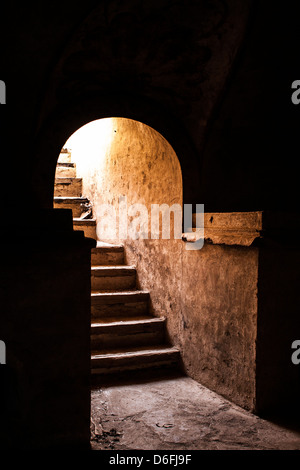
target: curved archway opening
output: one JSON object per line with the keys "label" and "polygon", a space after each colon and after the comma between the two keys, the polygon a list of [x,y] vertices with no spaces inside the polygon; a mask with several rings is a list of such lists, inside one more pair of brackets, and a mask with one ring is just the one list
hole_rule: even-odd
{"label": "curved archway opening", "polygon": [[40,129],[36,139],[36,143],[33,150],[34,158],[32,181],[33,195],[37,205],[43,209],[53,207],[53,192],[55,172],[59,152],[71,135],[86,125],[96,120],[102,120],[113,117],[123,119],[124,117],[142,123],[154,129],[166,139],[175,151],[181,166],[183,186],[183,204],[192,204],[197,200],[200,184],[200,165],[199,155],[190,137],[181,121],[158,103],[139,98],[120,96],[116,97],[95,94],[93,97],[85,96],[80,100],[57,109],[49,118],[46,125]]}
{"label": "curved archway opening", "polygon": [[[180,291],[179,280],[174,283],[174,273],[178,272],[176,265],[181,264],[180,255],[182,248],[183,189],[181,167],[174,149],[162,135],[146,124],[126,118],[106,118],[89,122],[70,136],[61,150],[56,169],[54,200],[54,208],[72,209],[74,228],[97,240],[97,245],[91,252],[91,354],[92,374],[96,376],[120,374],[144,370],[148,374],[162,367],[165,373],[181,373],[180,351],[173,341],[178,316],[171,304],[166,305],[166,297],[174,296]],[[106,362],[113,354],[117,354],[117,361],[123,361],[121,366],[105,366]],[[166,313],[162,317],[163,305]],[[133,363],[128,364],[129,358]]]}
{"label": "curved archway opening", "polygon": [[[131,119],[121,118],[105,118],[93,121],[83,126],[70,136],[64,146],[64,150],[59,159],[56,175],[65,178],[56,179],[55,202],[54,206],[73,208],[76,228],[85,226],[83,220],[95,219],[97,240],[116,243],[121,241],[130,244],[130,240],[157,238],[172,239],[182,239],[182,176],[180,164],[175,151],[163,136],[147,125]],[[66,187],[69,198],[66,202],[62,196]],[[73,193],[71,186],[68,175],[72,177]],[[71,201],[74,194],[79,199]]]}

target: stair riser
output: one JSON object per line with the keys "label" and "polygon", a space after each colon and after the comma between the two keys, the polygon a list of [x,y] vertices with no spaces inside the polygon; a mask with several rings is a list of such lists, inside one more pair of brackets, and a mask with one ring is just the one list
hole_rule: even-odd
{"label": "stair riser", "polygon": [[55,176],[56,178],[61,177],[73,178],[76,177],[76,168],[60,166],[57,166]]}
{"label": "stair riser", "polygon": [[180,358],[179,353],[174,354],[170,355],[166,355],[161,357],[154,355],[150,357],[137,357],[122,359],[115,359],[109,358],[105,359],[92,359],[91,363],[92,374],[98,374],[109,375],[121,373],[127,371],[151,369],[159,368],[163,367],[168,368],[179,367],[180,362]]}
{"label": "stair riser", "polygon": [[54,197],[81,197],[82,195],[82,180],[80,179],[70,179],[70,182],[66,183],[60,182],[56,182],[54,188]]}
{"label": "stair riser", "polygon": [[73,218],[80,218],[86,211],[87,213],[88,208],[86,204],[82,203],[75,201],[77,202],[72,203],[68,202],[54,202],[54,208],[57,209],[71,209]]}
{"label": "stair riser", "polygon": [[92,290],[107,291],[120,291],[128,289],[132,289],[136,287],[136,277],[135,273],[126,275],[104,276],[97,276],[92,273],[91,278],[91,284]]}
{"label": "stair riser", "polygon": [[98,319],[112,317],[131,317],[144,315],[148,315],[148,302],[146,301],[128,303],[106,304],[100,304],[94,303],[92,298],[91,313],[92,319]]}
{"label": "stair riser", "polygon": [[115,252],[101,251],[101,249],[100,249],[94,248],[96,249],[92,249],[91,256],[91,261],[92,265],[120,265],[124,264],[124,253],[123,251],[119,252]]}
{"label": "stair riser", "polygon": [[93,335],[92,333],[91,340],[91,345],[92,349],[97,350],[104,350],[116,348],[129,347],[152,346],[161,344],[165,338],[165,333],[163,328],[160,328],[159,330],[152,328],[152,332],[149,328],[149,331],[141,331],[134,333],[125,334],[123,331],[122,334],[114,333],[116,334],[109,334]]}
{"label": "stair riser", "polygon": [[59,163],[71,163],[71,153],[67,152],[65,153],[60,153],[58,160]]}
{"label": "stair riser", "polygon": [[77,231],[83,231],[85,236],[85,237],[95,239],[93,240],[97,240],[96,230],[96,226],[89,225],[85,225],[77,224],[74,222],[73,223],[73,229]]}

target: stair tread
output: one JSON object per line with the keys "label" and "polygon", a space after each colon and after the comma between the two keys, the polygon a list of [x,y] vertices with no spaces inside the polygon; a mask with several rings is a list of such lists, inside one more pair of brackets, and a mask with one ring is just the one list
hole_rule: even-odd
{"label": "stair tread", "polygon": [[104,249],[102,248],[107,249],[118,250],[122,250],[124,249],[124,245],[120,244],[112,244],[105,242],[99,241],[98,239],[96,247],[93,249],[99,248]]}
{"label": "stair tread", "polygon": [[122,297],[120,296],[126,297],[129,299],[133,297],[144,297],[149,296],[149,291],[139,290],[126,290],[122,291],[116,291],[110,292],[94,291],[90,294],[94,297],[105,298],[103,297],[114,299],[112,298],[117,298]]}
{"label": "stair tread", "polygon": [[95,265],[90,268],[95,271],[97,270],[102,271],[112,270],[110,271],[117,271],[128,270],[132,271],[136,269],[136,267],[132,265]]}
{"label": "stair tread", "polygon": [[73,218],[73,223],[76,224],[81,224],[81,225],[85,223],[91,225],[95,225],[96,223],[96,219],[89,219],[77,218]]}
{"label": "stair tread", "polygon": [[93,351],[91,357],[93,359],[117,358],[130,357],[144,356],[159,355],[175,353],[179,353],[179,349],[173,346],[163,345],[157,345],[159,346],[146,347],[148,346],[142,347],[142,346],[130,349],[126,348],[121,348],[113,350],[101,351]]}
{"label": "stair tread", "polygon": [[65,162],[57,161],[57,167],[63,167],[76,168],[76,164],[73,162]]}
{"label": "stair tread", "polygon": [[[126,324],[126,323],[131,320],[129,319],[132,318],[136,321],[144,320],[153,317],[149,314],[145,314],[141,315],[135,315],[131,317],[127,315],[122,316],[118,315],[108,315],[101,317],[101,321],[94,321],[90,324],[94,325],[99,324],[103,324],[107,325],[109,324],[113,324],[116,322],[122,322]],[[125,320],[120,320],[120,318],[124,319]]]}
{"label": "stair tread", "polygon": [[[115,287],[111,287],[113,288],[105,288],[101,289],[99,288],[93,289],[92,287],[91,292],[91,294],[94,295],[98,293],[108,294],[116,292],[122,292],[122,291],[121,287],[120,290]],[[135,292],[136,287],[132,287],[132,292]],[[128,291],[130,290],[128,287]]]}
{"label": "stair tread", "polygon": [[85,197],[81,196],[55,196],[54,199],[55,202],[67,202],[65,201],[74,202],[89,202],[89,199]]}
{"label": "stair tread", "polygon": [[113,318],[108,318],[103,321],[101,318],[101,322],[92,322],[91,324],[92,328],[102,327],[117,326],[130,326],[148,324],[157,324],[162,323],[165,321],[165,317],[161,317],[145,316],[146,315],[138,317],[130,318],[126,317],[122,320],[118,317],[117,316],[114,320]]}

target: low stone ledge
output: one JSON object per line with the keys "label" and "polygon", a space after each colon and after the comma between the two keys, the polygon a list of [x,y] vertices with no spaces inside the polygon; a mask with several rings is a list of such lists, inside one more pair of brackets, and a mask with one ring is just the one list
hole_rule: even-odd
{"label": "low stone ledge", "polygon": [[[262,237],[263,223],[263,212],[233,212],[231,213],[204,213],[204,241],[208,243],[217,244],[251,246],[255,240]],[[187,242],[196,242],[201,236],[201,230],[197,233],[196,225],[197,219],[197,214],[193,214],[192,222],[193,224],[192,231],[183,234],[182,239]]]}
{"label": "low stone ledge", "polygon": [[[217,244],[248,246],[253,245],[257,240],[268,239],[280,240],[284,243],[288,237],[287,230],[300,230],[300,219],[299,214],[267,211],[255,211],[251,212],[238,212],[216,213],[204,213],[204,241],[208,243]],[[191,232],[184,233],[182,237],[183,241],[190,242],[196,242],[201,236],[201,230],[197,233],[196,225],[197,219],[197,214],[193,214],[192,220],[193,226]]]}

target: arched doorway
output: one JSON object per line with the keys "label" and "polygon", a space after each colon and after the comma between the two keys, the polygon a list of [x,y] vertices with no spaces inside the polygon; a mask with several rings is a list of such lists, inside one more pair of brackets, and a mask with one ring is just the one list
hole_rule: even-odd
{"label": "arched doorway", "polygon": [[[153,239],[153,220],[151,220],[151,209],[153,205],[159,205],[163,204],[173,208],[172,215],[177,207],[182,209],[182,178],[180,164],[174,150],[164,137],[152,128],[140,122],[123,118],[108,118],[93,121],[80,128],[69,138],[64,147],[71,151],[73,169],[66,168],[71,162],[64,163],[64,154],[60,165],[64,168],[58,168],[61,174],[76,174],[82,181],[82,192],[84,197],[89,199],[93,208],[93,216],[96,220],[97,226],[97,239],[102,241],[115,242],[124,241],[127,245],[133,234],[135,239]],[[132,221],[134,213],[139,212],[140,206],[147,212],[146,228],[137,227],[137,221]],[[89,218],[82,208],[85,219]]]}
{"label": "arched doorway", "polygon": [[34,156],[33,173],[32,177],[33,195],[38,205],[42,208],[51,208],[53,204],[53,193],[54,181],[57,159],[60,151],[70,136],[87,123],[112,116],[119,118],[124,116],[128,119],[143,123],[160,133],[169,143],[176,153],[181,166],[183,191],[183,204],[194,203],[200,184],[199,157],[190,137],[181,121],[163,108],[158,103],[139,97],[93,95],[93,99],[89,96],[84,96],[81,100],[58,109],[49,118],[46,125],[40,129],[36,139],[36,145],[33,149]]}
{"label": "arched doorway", "polygon": [[[152,128],[138,121],[122,118],[107,118],[93,121],[82,127],[67,140],[61,153],[56,170],[54,198],[54,208],[72,208],[75,230],[84,230],[87,235],[97,239],[97,247],[92,250],[91,264],[92,360],[92,374],[102,376],[123,375],[128,372],[163,371],[168,373],[181,368],[179,349],[172,345],[172,336],[166,328],[167,316],[162,316],[160,306],[171,296],[170,289],[173,283],[173,276],[169,261],[178,258],[174,253],[182,249],[182,175],[179,161],[174,150],[164,137]],[[153,219],[154,215],[153,207],[158,210],[158,230],[154,231]],[[165,255],[169,260],[167,264],[160,262]],[[177,317],[174,310],[170,323]],[[165,228],[165,222],[169,222],[169,232]],[[69,192],[64,197],[63,190]],[[124,201],[126,206],[124,214]]]}

